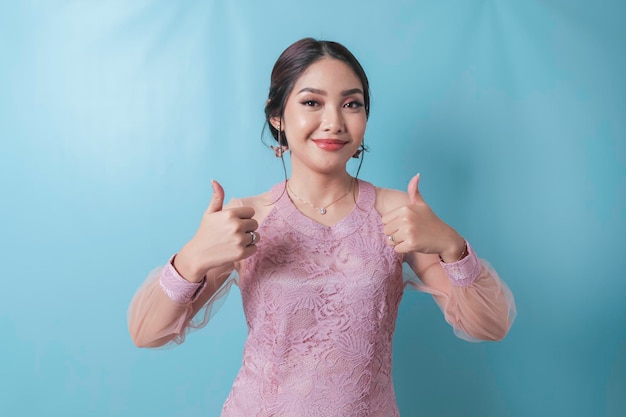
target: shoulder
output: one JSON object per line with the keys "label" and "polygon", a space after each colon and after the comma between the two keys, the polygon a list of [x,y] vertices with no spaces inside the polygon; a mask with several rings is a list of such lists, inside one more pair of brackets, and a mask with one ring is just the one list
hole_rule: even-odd
{"label": "shoulder", "polygon": [[393,189],[385,188],[374,186],[376,194],[375,207],[378,212],[382,215],[403,206],[408,205],[408,195],[406,192]]}
{"label": "shoulder", "polygon": [[274,198],[271,190],[268,191],[258,195],[239,198],[232,198],[225,207],[225,209],[239,207],[249,207],[253,208],[255,213],[253,217],[260,224],[274,206],[276,199]]}

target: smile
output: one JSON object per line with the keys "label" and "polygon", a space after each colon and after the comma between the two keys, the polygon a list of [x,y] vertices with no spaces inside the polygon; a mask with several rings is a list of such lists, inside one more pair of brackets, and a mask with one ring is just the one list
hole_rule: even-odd
{"label": "smile", "polygon": [[344,147],[348,142],[336,139],[313,139],[314,143],[321,149],[329,151],[336,151]]}

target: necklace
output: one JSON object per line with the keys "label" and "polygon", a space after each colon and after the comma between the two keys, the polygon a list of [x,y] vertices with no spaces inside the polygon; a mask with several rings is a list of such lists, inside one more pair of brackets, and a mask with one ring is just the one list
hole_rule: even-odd
{"label": "necklace", "polygon": [[287,187],[290,193],[297,199],[303,203],[317,210],[317,212],[321,215],[325,215],[327,212],[327,208],[329,207],[343,198],[349,193],[352,187],[353,186],[350,186],[347,192],[324,207],[318,207],[307,201],[298,196],[291,188],[289,185],[289,182],[287,182]]}

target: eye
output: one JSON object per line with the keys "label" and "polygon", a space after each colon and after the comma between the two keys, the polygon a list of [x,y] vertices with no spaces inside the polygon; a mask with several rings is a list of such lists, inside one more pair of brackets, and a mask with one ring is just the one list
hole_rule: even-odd
{"label": "eye", "polygon": [[315,107],[319,105],[319,102],[315,100],[312,100],[308,99],[310,100],[305,100],[301,101],[301,104],[308,107]]}
{"label": "eye", "polygon": [[354,109],[358,109],[363,107],[364,105],[362,102],[358,101],[354,100],[356,101],[352,101],[345,104],[344,105],[345,108]]}

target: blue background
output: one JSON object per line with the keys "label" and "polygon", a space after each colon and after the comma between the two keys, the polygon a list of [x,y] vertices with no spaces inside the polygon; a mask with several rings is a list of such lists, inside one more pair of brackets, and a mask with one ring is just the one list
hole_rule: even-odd
{"label": "blue background", "polygon": [[558,417],[626,416],[626,55],[625,2],[557,0],[361,1],[24,1],[0,0],[0,271],[0,416],[217,416],[240,363],[246,328],[236,288],[211,323],[174,350],[140,350],[133,346],[126,330],[126,309],[134,292],[152,268],[163,263],[193,234],[211,193],[210,179],[219,179],[229,197],[261,193],[282,178],[282,167],[262,142],[263,112],[271,68],[282,49],[305,35],[341,41],[357,55],[371,78],[373,104],[366,140],[370,147],[360,176],[381,186],[405,189],[411,176],[421,171],[420,190],[437,213],[469,239],[480,254],[494,265],[516,295],[519,315],[504,342],[472,344],[455,338],[430,296],[414,292],[404,294],[394,345],[395,386],[402,416]]}

